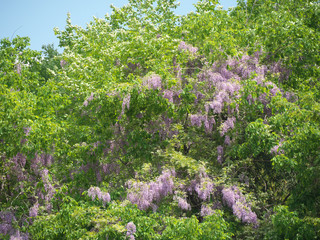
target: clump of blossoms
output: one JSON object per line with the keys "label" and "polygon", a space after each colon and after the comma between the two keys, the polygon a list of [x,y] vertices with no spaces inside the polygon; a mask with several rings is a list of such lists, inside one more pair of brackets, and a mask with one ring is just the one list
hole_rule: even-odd
{"label": "clump of blossoms", "polygon": [[130,106],[131,95],[129,94],[125,96],[123,100],[122,106],[122,110],[120,115],[119,118],[121,118],[125,111],[125,109],[129,110]]}
{"label": "clump of blossoms", "polygon": [[214,117],[209,117],[206,115],[195,114],[191,114],[190,117],[190,121],[192,126],[194,126],[201,127],[203,122],[205,129],[205,130],[207,133],[211,132],[215,123],[215,121]]}
{"label": "clump of blossoms", "polygon": [[234,128],[235,119],[234,117],[230,117],[222,124],[222,128],[220,134],[222,136],[224,136],[229,130]]}
{"label": "clump of blossoms", "polygon": [[209,200],[210,196],[213,191],[214,187],[214,183],[212,181],[206,174],[202,174],[201,178],[200,179],[199,183],[196,184],[194,189],[197,193],[199,198],[204,201]]}
{"label": "clump of blossoms", "polygon": [[240,191],[236,186],[233,186],[229,188],[224,188],[222,191],[222,197],[223,203],[229,207],[233,209],[233,214],[244,223],[251,223],[257,226],[258,224],[257,215],[251,210],[251,206],[247,203],[245,198]]}
{"label": "clump of blossoms", "polygon": [[202,217],[206,216],[211,215],[215,212],[214,211],[211,207],[206,204],[202,204],[200,214]]}
{"label": "clump of blossoms", "polygon": [[222,146],[220,144],[217,148],[217,154],[218,154],[217,158],[217,162],[220,164],[222,164],[223,160],[223,154],[224,150]]}
{"label": "clump of blossoms", "polygon": [[130,181],[127,183],[128,187],[128,191],[127,198],[130,202],[137,205],[139,209],[144,210],[149,209],[147,208],[151,207],[156,210],[156,205],[152,202],[158,202],[167,195],[172,194],[174,186],[174,182],[173,180],[175,176],[175,170],[165,170],[156,180],[148,183],[140,182],[136,182]]}
{"label": "clump of blossoms", "polygon": [[193,46],[188,44],[183,41],[181,41],[178,47],[179,50],[185,50],[193,54],[195,54],[198,50],[198,48],[197,47],[193,47]]}
{"label": "clump of blossoms", "polygon": [[176,197],[176,199],[178,202],[178,207],[183,210],[191,210],[191,205],[186,201],[187,200],[181,197]]}
{"label": "clump of blossoms", "polygon": [[39,203],[38,202],[34,204],[33,207],[30,208],[29,213],[29,217],[36,217],[38,214],[39,207]]}
{"label": "clump of blossoms", "polygon": [[150,89],[158,89],[160,90],[162,85],[161,81],[161,77],[159,75],[153,74],[147,78],[143,83],[143,85],[148,87]]}
{"label": "clump of blossoms", "polygon": [[129,222],[126,227],[127,231],[126,236],[129,237],[130,240],[134,240],[135,239],[134,234],[136,231],[136,227],[134,223],[133,222]]}
{"label": "clump of blossoms", "polygon": [[0,214],[1,223],[0,224],[0,234],[4,235],[11,234],[13,233],[14,229],[12,225],[12,223],[16,220],[14,214],[12,212],[8,211],[1,211]]}
{"label": "clump of blossoms", "polygon": [[101,191],[99,187],[90,187],[88,190],[88,196],[91,197],[92,201],[93,201],[97,198],[102,201],[104,206],[107,205],[105,204],[111,201],[111,199],[110,194],[106,192]]}

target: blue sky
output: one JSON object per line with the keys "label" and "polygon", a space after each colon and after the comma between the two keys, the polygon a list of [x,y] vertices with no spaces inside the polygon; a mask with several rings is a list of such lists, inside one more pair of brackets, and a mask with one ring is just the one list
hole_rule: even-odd
{"label": "blue sky", "polygon": [[[41,50],[41,45],[53,43],[57,49],[59,41],[54,34],[53,28],[57,27],[64,30],[67,14],[70,11],[72,24],[84,27],[92,20],[93,16],[100,18],[104,18],[107,13],[111,14],[110,5],[112,4],[119,7],[124,5],[129,1],[125,0],[44,0],[0,0],[0,39],[7,37],[10,39],[16,35],[23,36],[28,36],[31,40],[31,44],[30,48],[37,50]],[[180,6],[176,12],[181,15],[194,10],[193,4],[197,2],[197,0],[180,0]],[[236,6],[236,0],[220,0],[221,5],[226,9],[233,6]]]}

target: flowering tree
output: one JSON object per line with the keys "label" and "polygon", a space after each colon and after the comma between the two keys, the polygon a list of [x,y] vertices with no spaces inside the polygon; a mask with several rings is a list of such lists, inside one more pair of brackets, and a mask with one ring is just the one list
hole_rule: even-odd
{"label": "flowering tree", "polygon": [[[130,0],[128,5],[120,8],[112,7],[113,13],[103,19],[94,18],[85,29],[72,25],[70,14],[64,30],[54,29],[64,53],[58,54],[48,46],[44,56],[27,48],[28,39],[17,37],[12,42],[7,39],[1,40],[0,53],[1,106],[0,153],[1,192],[0,201],[0,237],[23,239],[197,239],[300,238],[308,239],[319,237],[319,130],[319,85],[317,81],[319,71],[319,30],[317,26],[319,5],[318,1],[239,1],[237,7],[227,11],[218,6],[218,1],[202,0],[195,5],[197,11],[184,16],[176,16],[173,10],[179,6],[174,0]],[[296,229],[288,230],[290,218],[294,219]]]}

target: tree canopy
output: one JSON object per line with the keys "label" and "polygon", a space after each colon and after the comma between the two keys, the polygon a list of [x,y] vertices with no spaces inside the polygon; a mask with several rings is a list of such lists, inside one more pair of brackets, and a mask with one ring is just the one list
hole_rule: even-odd
{"label": "tree canopy", "polygon": [[180,16],[174,13],[179,4],[174,0],[129,0],[129,4],[119,8],[112,6],[112,14],[102,19],[95,18],[84,28],[72,24],[71,15],[67,16],[65,29],[54,29],[63,50],[61,54],[51,45],[43,45],[43,52],[28,49],[30,38],[17,36],[12,41],[2,38],[0,45],[0,238],[9,239],[265,239],[320,239],[320,67],[320,34],[319,29],[320,7],[318,0],[238,0],[237,7],[224,11],[217,0],[201,0],[195,5],[196,11]]}

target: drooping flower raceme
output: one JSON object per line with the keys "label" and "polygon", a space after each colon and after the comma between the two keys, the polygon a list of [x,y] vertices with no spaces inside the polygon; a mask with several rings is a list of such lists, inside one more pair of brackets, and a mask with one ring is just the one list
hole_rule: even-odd
{"label": "drooping flower raceme", "polygon": [[200,214],[202,217],[206,216],[211,215],[215,212],[214,211],[211,207],[206,204],[202,204]]}
{"label": "drooping flower raceme", "polygon": [[129,222],[126,227],[127,231],[126,235],[129,237],[131,238],[129,239],[134,239],[134,236],[133,236],[136,231],[136,227],[134,223],[133,222]]}
{"label": "drooping flower raceme", "polygon": [[93,201],[97,198],[103,202],[103,206],[104,205],[112,200],[111,199],[111,198],[109,193],[101,191],[99,187],[90,187],[88,190],[88,196],[91,197],[92,201]]}
{"label": "drooping flower raceme", "polygon": [[38,214],[39,207],[39,203],[38,202],[34,204],[33,207],[30,208],[29,213],[29,217],[36,217]]}
{"label": "drooping flower raceme", "polygon": [[256,225],[258,224],[257,217],[255,213],[251,210],[251,206],[247,203],[245,198],[240,191],[236,186],[233,186],[229,188],[224,188],[222,191],[222,197],[224,204],[225,204],[233,210],[233,214],[244,223],[252,223]]}
{"label": "drooping flower raceme", "polygon": [[195,54],[198,50],[198,48],[197,47],[193,47],[193,46],[188,44],[183,41],[181,41],[178,47],[179,50],[186,50],[193,54]]}
{"label": "drooping flower raceme", "polygon": [[147,86],[150,89],[161,89],[161,77],[155,74],[152,75],[144,81],[143,85]]}
{"label": "drooping flower raceme", "polygon": [[189,203],[184,199],[180,197],[178,197],[178,207],[183,210],[191,210],[191,207]]}
{"label": "drooping flower raceme", "polygon": [[195,186],[195,190],[197,193],[199,198],[204,201],[208,200],[212,192],[213,192],[214,184],[210,178],[206,176],[206,177],[201,178],[199,183]]}
{"label": "drooping flower raceme", "polygon": [[133,203],[133,204],[137,204],[138,208],[142,210],[145,210],[151,207],[155,208],[153,202],[158,202],[164,197],[170,194],[172,194],[174,186],[173,178],[175,177],[175,170],[165,170],[156,180],[148,183],[140,182],[136,182],[130,181],[127,183],[128,187],[127,199]]}
{"label": "drooping flower raceme", "polygon": [[223,153],[224,151],[222,146],[220,144],[217,148],[217,154],[218,154],[217,158],[217,162],[220,164],[222,164],[223,158]]}
{"label": "drooping flower raceme", "polygon": [[224,136],[226,132],[229,132],[227,131],[234,128],[235,118],[233,117],[229,117],[222,125],[222,129],[220,133],[221,136]]}

